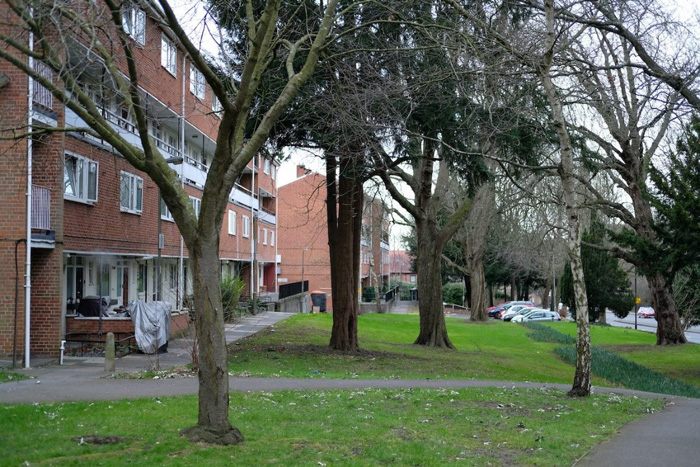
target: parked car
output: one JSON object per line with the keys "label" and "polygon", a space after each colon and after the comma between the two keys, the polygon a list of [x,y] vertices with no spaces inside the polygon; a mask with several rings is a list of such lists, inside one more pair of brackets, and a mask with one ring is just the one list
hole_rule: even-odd
{"label": "parked car", "polygon": [[506,310],[502,317],[504,322],[510,321],[514,316],[518,315],[521,311],[525,312],[534,306],[530,305],[514,305]]}
{"label": "parked car", "polygon": [[536,306],[530,301],[512,301],[503,304],[501,309],[500,309],[498,314],[493,317],[501,320],[508,310],[513,307],[522,305],[529,306]]}
{"label": "parked car", "polygon": [[538,322],[544,321],[549,322],[560,321],[561,317],[558,313],[548,310],[540,308],[531,308],[527,313],[513,317],[512,322],[516,323],[529,322]]}
{"label": "parked car", "polygon": [[655,318],[655,311],[652,307],[648,307],[644,306],[639,308],[637,312],[637,316],[640,318]]}

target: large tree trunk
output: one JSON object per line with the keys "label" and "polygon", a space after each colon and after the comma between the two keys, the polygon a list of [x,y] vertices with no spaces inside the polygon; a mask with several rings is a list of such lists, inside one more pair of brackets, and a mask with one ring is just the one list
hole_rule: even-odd
{"label": "large tree trunk", "polygon": [[420,314],[420,332],[414,344],[445,348],[454,348],[448,337],[445,323],[442,298],[441,255],[443,245],[439,242],[436,231],[424,221],[416,221],[417,239],[417,279]]}
{"label": "large tree trunk", "polygon": [[663,345],[687,343],[676,308],[674,297],[670,290],[666,280],[659,272],[646,277],[652,292],[652,305],[655,311],[655,318],[657,322],[657,345]]}
{"label": "large tree trunk", "polygon": [[351,351],[358,350],[357,324],[358,310],[357,288],[359,261],[359,235],[355,235],[358,223],[361,224],[363,194],[361,181],[355,179],[352,163],[345,158],[341,161],[340,174],[336,173],[336,158],[330,154],[326,159],[327,173],[327,205],[329,248],[330,254],[333,315],[333,324],[329,346],[332,350]]}
{"label": "large tree trunk", "polygon": [[192,441],[220,444],[236,444],[244,440],[240,431],[231,425],[229,418],[229,404],[228,357],[224,327],[223,311],[220,292],[219,245],[218,231],[207,242],[201,241],[195,245],[188,245],[193,279],[196,317],[195,328],[198,345],[199,368],[198,372],[199,384],[199,409],[197,425],[183,430],[182,433]]}
{"label": "large tree trunk", "polygon": [[484,321],[488,320],[488,315],[486,311],[486,291],[484,267],[483,262],[483,258],[474,258],[474,262],[472,266],[472,273],[470,278],[471,290],[471,309],[470,320],[475,321]]}

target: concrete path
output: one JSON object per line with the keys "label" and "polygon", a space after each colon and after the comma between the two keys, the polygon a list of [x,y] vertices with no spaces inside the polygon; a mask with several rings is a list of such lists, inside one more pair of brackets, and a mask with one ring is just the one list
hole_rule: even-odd
{"label": "concrete path", "polygon": [[[668,399],[668,410],[639,419],[624,427],[622,431],[607,442],[597,446],[577,462],[575,466],[633,466],[637,467],[670,465],[679,466],[700,465],[700,400],[646,393],[621,389],[594,388],[594,393],[614,393]],[[67,358],[64,366],[52,365],[21,370],[33,379],[0,384],[0,403],[20,403],[123,399],[128,398],[159,397],[198,394],[198,380],[190,375],[158,379],[110,379],[104,369],[104,358]],[[230,377],[229,383],[231,391],[255,391],[382,388],[394,389],[410,388],[526,387],[531,388],[548,388],[566,391],[571,385],[467,380],[391,380],[253,378]],[[169,343],[168,353],[155,356],[132,354],[117,360],[117,372],[131,372],[150,369],[183,366],[190,362],[191,341],[176,340]],[[245,318],[226,326],[227,342],[232,342],[270,326],[292,315],[288,313],[267,312]],[[407,307],[401,307],[397,312],[407,312]]]}

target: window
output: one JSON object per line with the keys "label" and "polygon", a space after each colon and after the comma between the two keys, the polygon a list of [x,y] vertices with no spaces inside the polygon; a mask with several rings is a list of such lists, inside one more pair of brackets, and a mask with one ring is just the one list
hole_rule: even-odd
{"label": "window", "polygon": [[146,16],[144,11],[132,6],[133,7],[127,7],[122,13],[122,22],[123,28],[127,35],[128,35],[138,43],[145,46],[145,38]]}
{"label": "window", "polygon": [[178,284],[177,283],[178,273],[177,268],[177,264],[173,263],[171,263],[168,268],[169,274],[168,273],[169,281],[168,279],[169,288],[172,289],[176,289]]}
{"label": "window", "polygon": [[269,175],[270,173],[270,168],[271,166],[270,161],[269,159],[265,159],[264,162],[264,173]]}
{"label": "window", "polygon": [[235,211],[229,209],[228,214],[228,231],[229,235],[235,235],[236,233],[236,215]]}
{"label": "window", "polygon": [[97,201],[98,184],[98,163],[84,157],[69,153],[65,153],[64,160],[64,198],[87,203],[92,203]]}
{"label": "window", "polygon": [[201,208],[201,200],[197,198],[190,196],[190,201],[192,205],[196,217],[198,220],[200,212]]}
{"label": "window", "polygon": [[242,215],[242,227],[243,231],[242,233],[243,237],[248,238],[250,235],[250,221],[249,217],[244,215],[243,217]]}
{"label": "window", "polygon": [[275,180],[276,174],[275,166],[273,165],[272,165],[270,173],[272,181],[273,180]]}
{"label": "window", "polygon": [[205,95],[205,82],[203,74],[199,70],[198,71],[192,63],[190,69],[190,91],[196,96],[201,99],[204,99]]}
{"label": "window", "polygon": [[170,40],[164,35],[161,35],[161,63],[164,68],[175,77],[177,68],[177,50],[174,43]]}
{"label": "window", "polygon": [[126,172],[121,171],[121,211],[139,214],[142,212],[143,184],[143,180],[142,178]]}
{"label": "window", "polygon": [[274,246],[275,242],[275,233],[274,231],[270,231],[270,245],[273,246]]}
{"label": "window", "polygon": [[170,212],[168,207],[164,201],[162,197],[160,199],[161,219],[164,220],[170,221],[174,221],[174,219],[171,212]]}
{"label": "window", "polygon": [[221,103],[216,95],[213,95],[212,100],[212,109],[215,114],[217,114],[217,116],[221,116],[221,113],[223,109]]}
{"label": "window", "polygon": [[267,245],[268,237],[268,230],[265,228],[263,228],[262,230],[263,236],[262,234],[263,240],[262,239],[263,245]]}

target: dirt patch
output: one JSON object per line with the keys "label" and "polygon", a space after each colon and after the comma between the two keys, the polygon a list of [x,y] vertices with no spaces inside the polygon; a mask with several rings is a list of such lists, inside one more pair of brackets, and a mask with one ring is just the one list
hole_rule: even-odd
{"label": "dirt patch", "polygon": [[116,436],[106,436],[96,435],[87,435],[79,436],[71,438],[71,441],[78,442],[79,445],[86,444],[92,444],[101,445],[114,444],[118,444],[127,440],[128,438]]}

